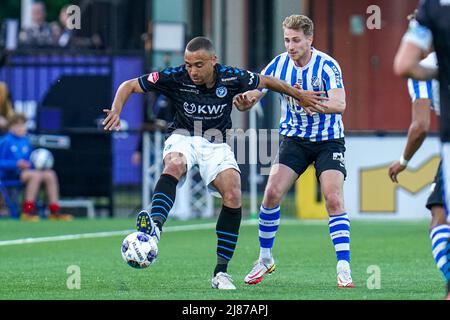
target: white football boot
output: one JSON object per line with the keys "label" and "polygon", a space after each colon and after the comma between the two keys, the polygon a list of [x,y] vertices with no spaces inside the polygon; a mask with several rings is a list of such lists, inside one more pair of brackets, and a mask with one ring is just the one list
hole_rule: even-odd
{"label": "white football boot", "polygon": [[256,284],[262,281],[266,274],[270,274],[274,272],[276,267],[273,257],[267,264],[266,261],[260,258],[255,262],[253,267],[252,269],[247,275],[243,281],[247,284]]}
{"label": "white football boot", "polygon": [[235,290],[236,288],[232,281],[233,281],[231,277],[228,273],[220,272],[213,277],[211,282],[212,288],[216,289],[227,290]]}
{"label": "white football boot", "polygon": [[337,286],[340,288],[354,288],[354,284],[352,279],[351,274],[350,266],[348,262],[344,260],[339,260],[336,267],[337,271]]}

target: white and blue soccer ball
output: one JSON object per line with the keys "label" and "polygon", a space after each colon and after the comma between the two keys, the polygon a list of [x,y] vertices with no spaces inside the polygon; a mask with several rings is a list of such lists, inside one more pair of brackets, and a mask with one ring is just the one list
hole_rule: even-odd
{"label": "white and blue soccer ball", "polygon": [[54,158],[52,154],[48,149],[43,148],[40,148],[33,150],[30,156],[30,160],[34,168],[38,170],[42,170],[51,169],[53,166],[54,162]]}
{"label": "white and blue soccer ball", "polygon": [[121,247],[121,253],[124,260],[128,265],[134,268],[143,269],[149,267],[156,259],[158,252],[158,247],[156,242],[152,237],[145,233],[141,232],[133,232],[126,237],[123,241]]}

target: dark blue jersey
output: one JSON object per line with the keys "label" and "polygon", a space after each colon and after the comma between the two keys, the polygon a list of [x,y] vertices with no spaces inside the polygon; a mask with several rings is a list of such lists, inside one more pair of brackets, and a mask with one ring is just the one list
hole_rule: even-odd
{"label": "dark blue jersey", "polygon": [[419,23],[427,28],[431,31],[433,38],[433,44],[437,57],[439,69],[440,94],[441,114],[441,137],[443,141],[450,142],[450,0],[421,0],[416,18]]}
{"label": "dark blue jersey", "polygon": [[226,138],[226,131],[232,127],[231,114],[233,103],[233,97],[238,94],[257,88],[259,83],[259,75],[253,73],[249,71],[217,64],[214,69],[216,79],[215,84],[212,88],[208,88],[204,85],[195,85],[191,79],[184,65],[177,67],[173,67],[139,77],[139,83],[142,89],[146,92],[153,90],[162,93],[172,100],[175,111],[175,115],[172,123],[169,128],[169,133],[180,130],[187,132],[191,135],[215,136],[217,142],[218,137],[217,133],[220,133],[224,142]]}

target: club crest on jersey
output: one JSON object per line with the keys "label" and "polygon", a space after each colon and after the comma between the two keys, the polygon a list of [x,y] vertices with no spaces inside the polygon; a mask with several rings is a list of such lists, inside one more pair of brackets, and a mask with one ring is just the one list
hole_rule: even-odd
{"label": "club crest on jersey", "polygon": [[319,89],[319,85],[320,83],[318,77],[314,76],[313,76],[311,80],[312,85],[314,89]]}
{"label": "club crest on jersey", "polygon": [[148,78],[146,79],[150,82],[154,84],[156,84],[156,83],[159,79],[159,74],[158,72],[154,72],[150,74],[149,74]]}
{"label": "club crest on jersey", "polygon": [[226,96],[227,94],[227,88],[222,86],[216,89],[216,93],[217,97],[222,98]]}

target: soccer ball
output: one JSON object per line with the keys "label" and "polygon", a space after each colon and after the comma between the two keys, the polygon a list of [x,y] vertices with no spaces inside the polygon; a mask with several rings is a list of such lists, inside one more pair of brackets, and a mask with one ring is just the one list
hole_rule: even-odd
{"label": "soccer ball", "polygon": [[126,237],[123,241],[121,247],[121,253],[124,260],[131,267],[139,269],[143,269],[149,267],[156,259],[158,252],[158,247],[156,241],[150,236],[142,232],[133,232]]}
{"label": "soccer ball", "polygon": [[30,160],[32,164],[35,169],[40,170],[51,169],[53,166],[54,162],[54,158],[52,154],[49,150],[43,148],[40,148],[33,150],[30,156]]}

